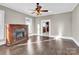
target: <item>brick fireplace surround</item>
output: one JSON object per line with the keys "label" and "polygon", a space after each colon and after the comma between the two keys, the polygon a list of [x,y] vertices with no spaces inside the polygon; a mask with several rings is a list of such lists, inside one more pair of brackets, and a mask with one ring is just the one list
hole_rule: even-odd
{"label": "brick fireplace surround", "polygon": [[8,24],[7,27],[7,35],[6,44],[7,46],[11,46],[17,44],[23,43],[27,42],[28,38],[28,26],[27,25],[19,24]]}

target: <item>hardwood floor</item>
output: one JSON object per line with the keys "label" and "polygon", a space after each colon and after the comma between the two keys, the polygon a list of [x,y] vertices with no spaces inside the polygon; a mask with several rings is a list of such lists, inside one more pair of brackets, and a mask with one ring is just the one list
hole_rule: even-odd
{"label": "hardwood floor", "polygon": [[79,47],[72,41],[74,40],[64,39],[56,39],[48,37],[42,36],[31,36],[28,41],[28,43],[20,44],[13,46],[9,47],[3,46],[0,47],[0,55],[79,55]]}

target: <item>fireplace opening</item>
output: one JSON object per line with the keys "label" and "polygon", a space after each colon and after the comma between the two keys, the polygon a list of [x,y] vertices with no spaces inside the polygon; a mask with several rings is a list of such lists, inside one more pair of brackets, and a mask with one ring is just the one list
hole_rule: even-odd
{"label": "fireplace opening", "polygon": [[25,38],[26,33],[24,28],[20,28],[22,29],[17,29],[13,32],[13,36],[15,40],[20,40],[24,38]]}

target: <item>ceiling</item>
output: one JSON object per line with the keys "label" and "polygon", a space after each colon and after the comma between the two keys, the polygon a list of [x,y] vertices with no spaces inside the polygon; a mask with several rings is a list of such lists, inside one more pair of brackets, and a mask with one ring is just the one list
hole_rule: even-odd
{"label": "ceiling", "polygon": [[51,12],[43,12],[41,15],[37,16],[36,14],[32,14],[32,9],[33,11],[36,6],[36,4],[34,3],[0,3],[0,5],[2,5],[15,10],[29,15],[32,16],[37,17],[41,16],[45,16],[53,14],[57,14],[61,13],[70,12],[71,11],[76,7],[77,3],[40,3],[40,4],[44,10],[45,9],[46,9],[50,11]]}

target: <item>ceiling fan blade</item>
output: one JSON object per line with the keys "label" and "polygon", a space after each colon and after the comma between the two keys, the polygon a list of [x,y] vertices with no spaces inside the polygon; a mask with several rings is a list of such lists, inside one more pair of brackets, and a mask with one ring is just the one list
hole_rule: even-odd
{"label": "ceiling fan blade", "polygon": [[41,12],[48,12],[48,10],[41,10]]}

